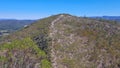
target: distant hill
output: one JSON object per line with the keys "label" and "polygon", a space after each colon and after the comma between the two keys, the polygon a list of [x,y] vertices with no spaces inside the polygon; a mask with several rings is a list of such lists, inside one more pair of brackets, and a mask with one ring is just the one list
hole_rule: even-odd
{"label": "distant hill", "polygon": [[34,22],[36,20],[21,20],[7,19],[0,19],[0,30],[17,30],[25,26],[26,25],[28,25]]}
{"label": "distant hill", "polygon": [[13,33],[0,39],[0,68],[120,68],[120,24],[117,23],[113,21],[100,20],[83,17],[71,16],[73,15],[65,14],[57,14],[59,15],[55,15],[42,19],[41,19],[33,23],[27,27]]}
{"label": "distant hill", "polygon": [[103,19],[115,21],[120,22],[120,16],[103,16],[101,17],[98,16],[94,17],[90,17],[92,18],[99,19]]}

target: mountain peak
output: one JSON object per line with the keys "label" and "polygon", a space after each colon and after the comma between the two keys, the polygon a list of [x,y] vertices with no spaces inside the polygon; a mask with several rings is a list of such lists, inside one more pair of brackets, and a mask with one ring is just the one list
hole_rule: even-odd
{"label": "mountain peak", "polygon": [[[21,68],[30,66],[33,68],[39,68],[37,67],[46,68],[80,68],[78,67],[87,68],[110,68],[108,67],[119,68],[120,66],[120,53],[119,55],[120,49],[120,43],[119,41],[120,37],[120,32],[119,25],[113,24],[112,25],[110,21],[102,21],[93,19],[83,18],[81,16],[81,18],[67,14],[57,14],[59,15],[50,16],[50,17],[39,20],[36,22],[19,31],[16,32],[6,37],[5,37],[3,41],[1,40],[2,43],[0,48],[1,48],[0,56],[2,56],[2,58],[6,58],[6,61],[2,60],[2,63],[0,63],[0,65],[4,65],[11,66],[11,68],[21,66],[19,65],[24,63],[25,64]],[[19,61],[16,60],[21,60],[21,59],[17,57],[20,57],[25,60]],[[10,54],[10,55],[8,58],[7,56]],[[2,64],[4,63],[6,63],[7,64]],[[114,23],[113,20],[112,23]],[[12,60],[14,61],[9,61]],[[18,63],[20,64],[15,64]]]}

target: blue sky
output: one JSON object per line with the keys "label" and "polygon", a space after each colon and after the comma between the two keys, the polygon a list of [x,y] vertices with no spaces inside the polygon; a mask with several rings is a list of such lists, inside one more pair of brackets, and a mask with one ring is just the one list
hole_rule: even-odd
{"label": "blue sky", "polygon": [[73,15],[82,16],[105,16],[103,15],[112,16],[120,16],[120,0],[0,0],[0,18],[15,19],[37,19],[45,17],[56,14],[63,13],[68,13]]}

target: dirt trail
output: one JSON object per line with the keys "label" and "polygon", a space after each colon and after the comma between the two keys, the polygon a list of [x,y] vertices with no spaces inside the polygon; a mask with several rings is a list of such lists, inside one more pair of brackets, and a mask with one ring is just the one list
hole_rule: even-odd
{"label": "dirt trail", "polygon": [[49,36],[52,38],[52,42],[51,51],[51,58],[52,66],[53,68],[57,68],[57,64],[56,60],[57,58],[55,57],[57,57],[55,53],[54,47],[53,47],[55,42],[54,41],[54,35],[55,35],[57,30],[55,28],[55,23],[61,19],[64,15],[60,15],[58,18],[51,22],[51,24],[50,28],[51,32]]}

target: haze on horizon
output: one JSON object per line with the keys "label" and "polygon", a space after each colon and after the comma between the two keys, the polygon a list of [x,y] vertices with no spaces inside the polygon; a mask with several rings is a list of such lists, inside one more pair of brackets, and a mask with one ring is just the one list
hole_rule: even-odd
{"label": "haze on horizon", "polygon": [[120,8],[119,10],[120,4],[119,5],[120,1],[120,0],[55,0],[57,1],[53,0],[1,0],[0,3],[0,19],[37,19],[45,17],[56,14],[62,13],[66,13],[78,16],[120,16],[119,11],[120,13]]}

